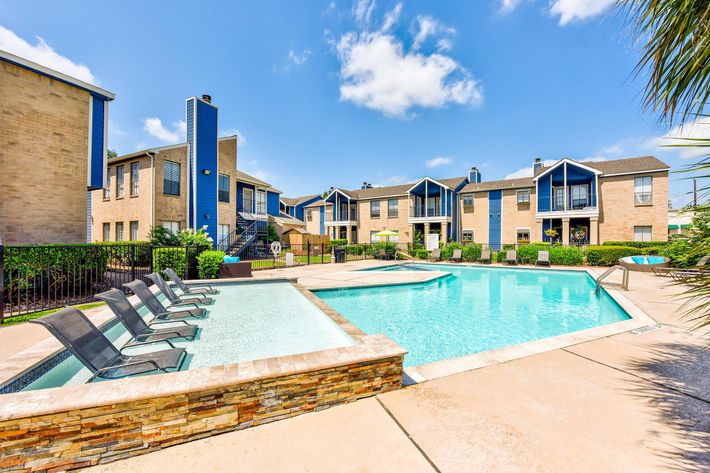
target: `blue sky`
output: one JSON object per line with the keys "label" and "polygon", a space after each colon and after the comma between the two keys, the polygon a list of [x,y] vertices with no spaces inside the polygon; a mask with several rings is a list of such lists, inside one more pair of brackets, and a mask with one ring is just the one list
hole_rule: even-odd
{"label": "blue sky", "polygon": [[[321,192],[331,186],[355,188],[364,180],[382,186],[412,181],[424,176],[445,177],[464,175],[473,164],[480,168],[485,181],[524,174],[534,158],[608,159],[654,154],[676,169],[692,161],[691,153],[658,149],[664,137],[709,131],[708,121],[668,131],[640,107],[643,82],[632,75],[639,53],[621,16],[607,9],[612,0],[482,0],[462,2],[401,1],[213,2],[206,6],[193,2],[29,2],[0,0],[0,47],[94,82],[118,95],[110,110],[109,146],[122,153],[181,141],[185,97],[209,92],[220,109],[220,130],[226,134],[238,130],[243,140],[239,150],[239,169],[265,179],[291,196]],[[675,204],[687,203],[690,183],[674,174],[670,189]]]}

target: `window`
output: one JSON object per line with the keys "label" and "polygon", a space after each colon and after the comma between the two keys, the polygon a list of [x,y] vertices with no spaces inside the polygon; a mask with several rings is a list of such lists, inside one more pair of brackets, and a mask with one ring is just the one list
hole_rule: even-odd
{"label": "window", "polygon": [[230,198],[230,176],[223,174],[219,174],[218,185],[218,200],[221,202],[229,202]]}
{"label": "window", "polygon": [[652,176],[645,176],[643,177],[636,177],[634,180],[634,191],[635,195],[634,200],[635,205],[652,205]]}
{"label": "window", "polygon": [[110,168],[107,168],[106,184],[104,188],[103,189],[103,199],[106,200],[110,200]]}
{"label": "window", "polygon": [[267,214],[267,198],[266,191],[258,190],[256,194],[257,199],[256,200],[256,206],[255,213],[261,215]]}
{"label": "window", "polygon": [[138,196],[139,192],[139,165],[138,161],[130,164],[130,196]]}
{"label": "window", "polygon": [[174,234],[175,234],[179,233],[180,229],[180,223],[177,221],[163,221],[162,224],[163,227],[169,230]]}
{"label": "window", "polygon": [[554,210],[564,210],[565,192],[563,187],[553,187],[554,197]]}
{"label": "window", "polygon": [[398,217],[398,199],[388,199],[388,218],[394,218]]}
{"label": "window", "polygon": [[529,203],[530,201],[530,191],[528,190],[523,190],[521,191],[517,191],[517,202],[518,204],[522,204]]}
{"label": "window", "polygon": [[242,191],[242,205],[243,209],[247,212],[254,212],[254,198],[253,189],[244,188]]}
{"label": "window", "polygon": [[462,233],[462,241],[465,242],[473,242],[474,240],[474,230],[470,229],[468,230],[463,230]]}
{"label": "window", "polygon": [[380,202],[379,200],[375,200],[370,202],[370,210],[371,218],[379,218],[380,216]]}
{"label": "window", "polygon": [[115,241],[123,241],[124,237],[123,226],[123,222],[116,222],[115,227]]}
{"label": "window", "polygon": [[463,209],[464,213],[472,213],[474,210],[474,195],[472,194],[464,194],[462,197],[463,205]]}
{"label": "window", "polygon": [[219,224],[218,227],[218,236],[217,243],[219,244],[228,238],[230,233],[230,225],[228,224]]}
{"label": "window", "polygon": [[103,233],[102,238],[103,236],[103,241],[110,241],[110,223],[103,223],[103,229],[102,227]]}
{"label": "window", "polygon": [[164,176],[163,174],[164,185],[163,194],[170,195],[180,196],[181,167],[180,163],[165,160],[164,163]]}
{"label": "window", "polygon": [[516,231],[516,239],[518,243],[528,243],[530,240],[530,229],[526,228],[518,228]]}
{"label": "window", "polygon": [[306,209],[306,217],[307,221],[312,221],[312,210],[310,209]]}
{"label": "window", "polygon": [[370,241],[371,243],[375,243],[380,241],[380,237],[374,235],[380,231],[374,230],[372,231],[370,231]]}
{"label": "window", "polygon": [[124,198],[124,165],[120,165],[116,167],[116,198]]}
{"label": "window", "polygon": [[130,233],[129,238],[132,241],[136,241],[140,238],[138,237],[139,229],[139,222],[137,221],[131,221],[129,225],[129,229]]}
{"label": "window", "polygon": [[581,209],[588,206],[588,185],[571,185],[571,209]]}
{"label": "window", "polygon": [[652,226],[634,226],[634,241],[652,241]]}

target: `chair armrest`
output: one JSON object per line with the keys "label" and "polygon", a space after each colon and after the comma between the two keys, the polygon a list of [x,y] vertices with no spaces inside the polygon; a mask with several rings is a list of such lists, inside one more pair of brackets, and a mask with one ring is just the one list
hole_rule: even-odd
{"label": "chair armrest", "polygon": [[167,343],[171,348],[175,348],[175,347],[172,342],[166,339],[163,340],[143,341],[138,341],[129,343],[123,346],[120,350],[120,351],[123,355],[123,349],[139,346],[147,345],[155,343]]}
{"label": "chair armrest", "polygon": [[98,376],[102,373],[110,370],[129,367],[132,366],[136,366],[140,365],[147,364],[153,365],[154,369],[166,372],[166,370],[160,367],[155,360],[140,360],[142,361],[129,362],[116,365],[108,366],[100,369],[93,373],[93,375],[87,380],[87,384],[91,382]]}

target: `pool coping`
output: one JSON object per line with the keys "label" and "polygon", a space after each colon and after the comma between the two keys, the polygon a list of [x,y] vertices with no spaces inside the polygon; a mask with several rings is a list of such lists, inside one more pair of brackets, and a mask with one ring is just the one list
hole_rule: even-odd
{"label": "pool coping", "polygon": [[[618,289],[602,286],[601,289],[607,293],[616,304],[623,309],[630,318],[628,319],[582,330],[567,333],[467,355],[404,368],[404,372],[409,380],[408,384],[415,384],[521,358],[618,334],[657,324],[655,320],[627,297]],[[505,265],[443,262],[415,262],[407,261],[386,266],[389,267],[406,264],[427,264],[445,266],[502,269],[547,271],[587,273],[595,281],[596,276],[589,267],[562,267],[556,266],[544,267],[529,265]],[[422,281],[413,283],[380,284],[380,286],[391,286],[412,285],[426,283]],[[330,290],[344,290],[355,288],[354,286],[329,287]],[[316,293],[323,290],[313,289]]]}
{"label": "pool coping", "polygon": [[[412,271],[409,273],[431,273],[431,276],[417,281],[402,281],[369,283],[351,284],[343,286],[316,286],[307,288],[307,290],[314,292],[323,292],[331,290],[356,289],[386,287],[405,286],[427,284],[437,280],[451,276],[452,273],[444,271]],[[369,270],[368,273],[376,273],[376,270]],[[358,272],[365,272],[362,270],[355,270]]]}

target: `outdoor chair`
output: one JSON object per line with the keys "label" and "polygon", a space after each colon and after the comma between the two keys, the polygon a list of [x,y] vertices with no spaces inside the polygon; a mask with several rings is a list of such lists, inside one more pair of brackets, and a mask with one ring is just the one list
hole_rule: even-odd
{"label": "outdoor chair", "polygon": [[506,253],[506,263],[509,264],[513,264],[513,265],[517,264],[517,252],[514,250],[508,250]]}
{"label": "outdoor chair", "polygon": [[485,249],[481,251],[481,256],[479,261],[482,263],[490,264],[491,262],[491,251],[487,249]]}
{"label": "outdoor chair", "polygon": [[692,275],[696,275],[710,272],[710,270],[706,267],[710,262],[710,255],[707,255],[700,258],[693,268],[665,268],[651,267],[653,273],[657,276],[673,277],[675,279],[682,279],[683,275],[686,277]]}
{"label": "outdoor chair", "polygon": [[432,250],[430,256],[430,260],[435,261],[439,261],[441,258],[441,252],[439,248],[437,248]]}
{"label": "outdoor chair", "polygon": [[159,340],[172,348],[157,351],[132,355],[123,354],[123,350],[129,346],[145,345],[153,342],[136,342],[118,350],[109,340],[79,309],[68,307],[57,312],[29,322],[44,326],[78,359],[92,372],[92,377],[86,382],[91,382],[96,378],[113,379],[155,371],[166,372],[170,369],[178,370],[184,360],[185,348],[175,348],[169,340]]}
{"label": "outdoor chair", "polygon": [[159,273],[154,272],[146,276],[159,288],[159,289],[166,297],[172,306],[189,305],[193,305],[197,306],[199,304],[206,305],[214,302],[213,298],[202,296],[196,296],[185,298],[184,299],[177,295]]}
{"label": "outdoor chair", "polygon": [[151,312],[157,320],[163,321],[181,319],[189,317],[197,318],[206,316],[207,311],[203,308],[186,309],[175,311],[169,311],[142,280],[135,280],[129,283],[122,285],[132,291]]}
{"label": "outdoor chair", "polygon": [[549,254],[549,250],[539,250],[537,255],[537,259],[536,264],[539,265],[550,266]]}
{"label": "outdoor chair", "polygon": [[183,320],[176,321],[184,324],[184,325],[159,328],[153,328],[153,325],[160,324],[166,322],[162,322],[147,324],[131,303],[123,292],[114,288],[107,291],[95,295],[96,298],[105,302],[131,334],[135,340],[140,342],[149,341],[157,341],[176,338],[183,338],[191,340],[195,338],[198,326],[189,324]]}
{"label": "outdoor chair", "polygon": [[218,294],[218,291],[210,286],[205,284],[186,284],[177,274],[172,268],[165,268],[164,271],[176,286],[186,295],[213,295]]}
{"label": "outdoor chair", "polygon": [[454,249],[453,252],[451,259],[451,261],[460,262],[462,261],[462,249]]}

